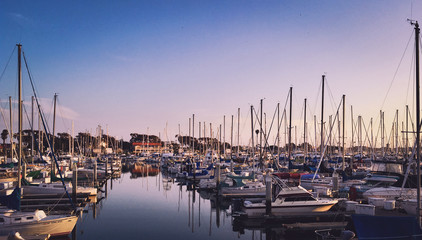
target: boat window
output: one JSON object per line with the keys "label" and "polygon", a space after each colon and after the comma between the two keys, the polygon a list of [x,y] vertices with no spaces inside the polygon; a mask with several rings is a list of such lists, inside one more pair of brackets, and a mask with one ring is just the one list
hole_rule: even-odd
{"label": "boat window", "polygon": [[315,199],[311,196],[302,196],[298,197],[288,197],[283,200],[286,202],[302,201],[315,201]]}
{"label": "boat window", "polygon": [[35,218],[32,216],[30,216],[25,218],[28,220],[31,220]]}
{"label": "boat window", "polygon": [[0,223],[3,223],[4,222],[4,218],[0,218]]}
{"label": "boat window", "polygon": [[15,218],[14,221],[21,221],[21,218]]}

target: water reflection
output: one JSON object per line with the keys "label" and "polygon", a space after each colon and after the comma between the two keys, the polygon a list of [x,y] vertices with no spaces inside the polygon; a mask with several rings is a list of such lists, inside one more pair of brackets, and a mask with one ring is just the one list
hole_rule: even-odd
{"label": "water reflection", "polygon": [[[220,197],[217,193],[210,191],[199,191],[192,182],[184,181],[178,181],[174,176],[164,173],[154,174],[135,174],[128,172],[122,174],[120,179],[107,180],[98,196],[98,201],[87,206],[88,213],[83,214],[80,218],[76,227],[71,235],[71,239],[135,239],[141,237],[145,239],[168,239],[176,237],[182,239],[198,239],[202,238],[213,239],[266,239],[270,240],[279,239],[298,239],[290,236],[282,228],[283,222],[269,221],[258,219],[237,218],[232,217],[232,201]],[[309,239],[316,239],[313,235]]]}

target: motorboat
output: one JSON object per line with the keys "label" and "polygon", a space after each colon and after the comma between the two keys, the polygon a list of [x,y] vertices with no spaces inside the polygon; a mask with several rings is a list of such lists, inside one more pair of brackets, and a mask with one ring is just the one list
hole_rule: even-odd
{"label": "motorboat", "polygon": [[[271,202],[271,214],[275,215],[286,214],[307,214],[313,212],[326,212],[339,201],[335,199],[320,199],[316,198],[309,192],[304,188],[300,186],[288,187],[290,186],[284,186],[279,192],[273,202]],[[263,216],[266,212],[266,204],[265,200],[257,203],[253,203],[249,201],[244,201],[242,209],[248,216]]]}

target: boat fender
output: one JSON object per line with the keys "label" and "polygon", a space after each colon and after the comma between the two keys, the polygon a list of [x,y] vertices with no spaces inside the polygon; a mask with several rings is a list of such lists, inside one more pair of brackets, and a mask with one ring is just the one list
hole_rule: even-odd
{"label": "boat fender", "polygon": [[7,240],[24,240],[24,238],[19,234],[21,233],[13,231],[10,233],[9,234],[7,238]]}

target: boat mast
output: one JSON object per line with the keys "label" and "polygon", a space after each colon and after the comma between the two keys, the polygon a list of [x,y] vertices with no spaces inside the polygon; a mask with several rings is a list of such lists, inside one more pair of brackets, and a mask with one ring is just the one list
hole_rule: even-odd
{"label": "boat mast", "polygon": [[373,136],[373,119],[372,117],[370,121],[371,131],[371,148],[372,148],[371,152],[372,160],[376,159],[375,158],[375,148]]}
{"label": "boat mast", "polygon": [[234,117],[235,116],[231,115],[231,131],[230,146],[230,155],[231,165],[233,162],[233,131]]}
{"label": "boat mast", "polygon": [[[54,102],[53,119],[53,124],[52,141],[52,149],[49,150],[54,151],[55,151],[55,131],[56,113],[56,105],[57,95],[55,92],[54,97]],[[51,159],[51,169],[52,175],[55,175],[55,164],[53,159]]]}
{"label": "boat mast", "polygon": [[278,125],[277,132],[277,168],[278,166],[278,162],[280,154],[280,103],[278,103],[277,106],[277,120],[278,122],[277,127]]}
{"label": "boat mast", "polygon": [[192,117],[192,157],[195,165],[195,148],[194,133],[194,126],[195,126],[194,122],[195,118],[195,114],[193,114]]}
{"label": "boat mast", "polygon": [[18,44],[18,95],[18,99],[19,109],[18,107],[19,113],[19,122],[18,124],[19,128],[18,133],[19,131],[19,142],[18,161],[18,187],[20,190],[21,186],[21,177],[22,165],[21,167],[22,161],[22,81],[21,60],[21,49],[22,45]]}
{"label": "boat mast", "polygon": [[353,110],[353,106],[351,106],[351,123],[352,127],[351,136],[351,141],[352,155],[353,157],[352,158],[350,167],[354,168],[353,167],[353,159],[355,154],[354,143],[354,125]]}
{"label": "boat mast", "polygon": [[396,130],[395,128],[396,132],[395,130],[396,134],[395,144],[396,150],[396,157],[398,160],[398,137],[399,139],[398,132],[398,125],[399,121],[398,116],[398,108],[396,111],[396,122],[395,126]]}
{"label": "boat mast", "polygon": [[250,108],[251,110],[251,139],[252,151],[253,167],[253,171],[255,171],[255,154],[254,137],[254,130],[253,113],[253,107],[252,104]]}
{"label": "boat mast", "polygon": [[307,100],[305,97],[304,102],[304,144],[303,142],[304,146],[304,158],[306,161],[307,154],[307,152],[308,148],[307,150],[306,137],[307,128],[306,115],[306,110]]}
{"label": "boat mast", "polygon": [[363,157],[362,136],[362,117],[360,116],[358,116],[358,135],[359,151],[359,155],[360,161]]}
{"label": "boat mast", "polygon": [[288,138],[288,159],[290,162],[291,158],[291,150],[292,152],[291,145],[291,132],[292,126],[291,128],[292,122],[292,87],[290,87],[289,95],[290,101],[290,106],[289,121]]}
{"label": "boat mast", "polygon": [[260,102],[260,122],[259,139],[260,153],[260,157],[259,161],[260,167],[263,167],[262,148],[262,142],[263,122],[263,99],[261,99]]}
{"label": "boat mast", "polygon": [[406,151],[404,156],[405,156],[406,159],[408,159],[408,154],[409,150],[408,149],[408,130],[409,132],[408,127],[408,118],[409,108],[407,104],[406,106],[406,128],[405,139],[406,137],[405,144],[405,151]]}
{"label": "boat mast", "polygon": [[315,141],[314,150],[314,154],[316,154],[317,150],[317,126],[316,119],[316,115],[314,115],[314,133]]}
{"label": "boat mast", "polygon": [[345,95],[343,95],[343,121],[342,126],[343,130],[342,128],[343,133],[342,134],[342,158],[343,162],[342,169],[344,172],[345,168]]}
{"label": "boat mast", "polygon": [[381,132],[382,148],[382,156],[383,160],[385,156],[384,139],[384,132],[385,134],[384,126],[385,128],[384,119],[384,112],[381,112]]}
{"label": "boat mast", "polygon": [[421,196],[421,192],[420,187],[421,189],[420,164],[420,125],[421,127],[420,120],[420,94],[419,71],[419,36],[420,32],[419,25],[417,21],[411,21],[411,24],[415,26],[415,50],[416,58],[415,56],[416,80],[416,119],[417,129],[416,133],[417,153],[417,174],[418,178],[417,183],[417,209],[416,209],[419,228],[421,225],[421,212],[420,214],[421,206],[421,201],[420,200]]}
{"label": "boat mast", "polygon": [[322,75],[322,98],[321,115],[321,142],[320,147],[321,159],[323,159],[323,153],[324,135],[324,124],[323,120],[324,114],[324,89],[325,75]]}
{"label": "boat mast", "polygon": [[9,106],[10,112],[9,110],[10,114],[10,135],[9,133],[11,148],[11,162],[13,162],[14,153],[13,149],[14,151],[13,136],[13,121],[12,104],[12,99],[10,95],[9,97]]}
{"label": "boat mast", "polygon": [[240,153],[240,108],[238,108],[238,123],[237,121],[238,125],[237,138],[237,156],[239,159]]}
{"label": "boat mast", "polygon": [[34,96],[32,96],[31,99],[32,100],[31,103],[31,152],[32,164],[34,164]]}
{"label": "boat mast", "polygon": [[226,159],[226,146],[225,142],[226,144],[225,136],[226,132],[225,125],[226,121],[225,123],[225,115],[223,115],[223,145],[224,143],[223,148],[224,159]]}

